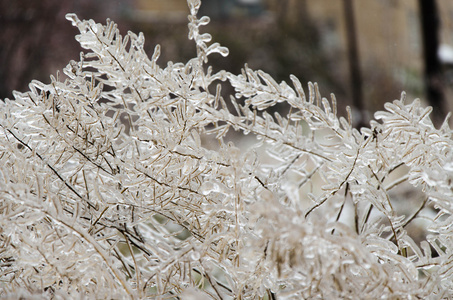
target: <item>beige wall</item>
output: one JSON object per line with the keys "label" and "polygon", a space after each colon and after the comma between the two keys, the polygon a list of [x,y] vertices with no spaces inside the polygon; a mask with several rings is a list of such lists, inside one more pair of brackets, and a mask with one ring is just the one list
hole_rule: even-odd
{"label": "beige wall", "polygon": [[188,11],[187,1],[185,0],[136,0],[136,6],[140,9],[146,10],[165,11],[175,11],[179,10]]}
{"label": "beige wall", "polygon": [[[422,50],[421,46],[418,0],[353,0],[359,39],[359,48],[363,63],[375,61],[401,65],[411,65],[418,69],[420,65],[419,59]],[[335,31],[337,43],[341,48],[345,48],[345,34],[343,12],[343,1],[339,0],[265,0],[271,10],[277,11],[285,2],[288,8],[286,14],[288,18],[298,18],[302,15],[297,10],[305,8],[309,17],[326,32]],[[442,26],[442,42],[453,45],[453,1],[437,0]]]}
{"label": "beige wall", "polygon": [[[423,68],[420,23],[420,17],[418,9],[418,0],[353,0],[356,21],[361,68],[364,81],[365,97],[370,97],[369,93],[379,94],[381,86],[386,86],[391,96],[402,90],[413,91],[417,97],[422,95],[423,90],[422,77]],[[284,15],[296,24],[303,14],[297,12],[301,9],[305,9],[306,13],[321,31],[321,40],[325,50],[329,51],[338,61],[337,67],[341,70],[340,74],[347,74],[346,35],[344,22],[343,1],[339,0],[265,0],[269,7],[276,15],[281,14],[282,2],[288,6]],[[441,43],[453,46],[453,1],[447,0],[437,0],[441,21]],[[345,80],[350,79],[346,75]]]}
{"label": "beige wall", "polygon": [[177,22],[186,22],[189,11],[186,0],[136,0],[136,9],[135,16],[139,21],[150,22],[168,22],[172,23]]}
{"label": "beige wall", "polygon": [[[362,67],[388,68],[392,69],[406,67],[416,70],[421,69],[421,50],[419,32],[418,14],[416,0],[354,0],[353,0],[358,38],[358,45]],[[344,26],[343,1],[321,0],[306,0],[308,13],[312,20],[317,23],[326,36],[322,37],[325,45],[332,47],[338,46],[338,50],[345,52],[346,47],[346,35]]]}
{"label": "beige wall", "polygon": [[445,43],[451,46],[453,46],[453,1],[439,0],[441,1],[437,1],[441,18],[442,28],[443,28],[441,38],[443,43]]}

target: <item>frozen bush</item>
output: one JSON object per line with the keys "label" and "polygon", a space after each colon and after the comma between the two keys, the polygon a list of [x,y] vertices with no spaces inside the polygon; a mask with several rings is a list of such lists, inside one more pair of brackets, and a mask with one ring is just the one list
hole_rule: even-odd
{"label": "frozen bush", "polygon": [[[353,129],[349,109],[347,118],[337,116],[335,96],[328,100],[320,95],[317,85],[309,83],[307,96],[297,78],[290,76],[291,84],[277,82],[266,73],[245,67],[239,76],[225,71],[214,72],[208,63],[209,56],[216,53],[226,56],[229,50],[216,43],[210,44],[211,35],[199,32],[200,26],[208,24],[209,17],[197,18],[200,1],[189,0],[189,36],[196,44],[197,56],[186,63],[169,62],[165,68],[158,67],[159,45],[149,59],[143,49],[144,37],[130,32],[123,38],[111,20],[104,25],[79,20],[73,13],[66,16],[81,32],[75,39],[87,50],[47,84],[36,81],[30,82],[30,92],[14,92],[15,100],[6,99],[0,103],[0,296],[7,298],[65,298],[250,299],[444,299],[453,297],[453,184],[453,145],[447,121],[438,130],[429,119],[430,108],[423,108],[419,101],[407,102],[405,96],[385,106],[386,111],[377,113],[369,128]],[[232,130],[247,137],[246,147],[238,148],[228,137]],[[269,114],[267,108],[285,102],[290,108],[287,114]],[[225,100],[221,93],[221,85],[231,85],[236,93]]]}

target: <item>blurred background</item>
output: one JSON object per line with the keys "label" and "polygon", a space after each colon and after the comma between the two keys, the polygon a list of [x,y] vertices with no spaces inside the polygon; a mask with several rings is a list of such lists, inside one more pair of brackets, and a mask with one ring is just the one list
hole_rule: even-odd
{"label": "blurred background", "polygon": [[[434,106],[435,123],[440,124],[447,111],[452,110],[453,54],[453,1],[415,0],[203,0],[199,15],[211,16],[211,23],[201,30],[213,34],[213,39],[230,49],[230,55],[226,58],[212,55],[210,62],[216,70],[225,69],[237,74],[246,62],[252,69],[261,69],[273,76],[277,81],[289,81],[289,74],[295,74],[303,84],[309,81],[318,82],[323,96],[336,95],[341,110],[347,105],[355,107],[357,126],[366,125],[373,112],[383,108],[383,103],[399,98],[402,91],[407,91],[410,100],[417,97],[422,98],[426,104]],[[64,17],[67,12],[76,12],[80,19],[93,19],[104,24],[107,17],[117,22],[122,33],[143,31],[146,38],[146,49],[150,56],[157,42],[162,45],[161,66],[165,66],[168,60],[184,62],[195,56],[195,46],[187,37],[187,20],[188,8],[185,0],[0,0],[0,99],[11,98],[13,90],[26,91],[32,78],[49,83],[49,76],[64,68],[71,59],[78,60],[81,49],[74,39],[77,32]]]}

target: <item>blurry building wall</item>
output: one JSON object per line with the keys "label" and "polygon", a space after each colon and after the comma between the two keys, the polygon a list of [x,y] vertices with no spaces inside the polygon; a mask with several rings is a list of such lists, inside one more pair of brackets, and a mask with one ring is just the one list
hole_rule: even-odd
{"label": "blurry building wall", "polygon": [[[134,14],[139,21],[150,22],[185,22],[189,11],[186,0],[136,0],[136,10]],[[215,18],[225,19],[237,16],[253,16],[258,15],[263,12],[263,0],[203,0],[200,10],[200,15],[208,15]]]}
{"label": "blurry building wall", "polygon": [[[422,96],[423,88],[422,75],[423,69],[420,19],[418,0],[353,0],[356,21],[360,62],[364,79],[365,98],[368,98],[370,93],[377,93],[382,92],[382,88],[397,91],[405,90],[411,92],[416,96]],[[302,16],[311,20],[320,32],[321,42],[324,51],[330,52],[338,57],[338,67],[347,73],[346,38],[343,10],[343,1],[319,0],[265,0],[266,4],[271,11],[278,15],[283,15],[291,22],[301,24]],[[437,1],[440,16],[441,28],[441,44],[453,47],[453,1]],[[391,99],[383,99],[387,102]]]}
{"label": "blurry building wall", "polygon": [[169,23],[182,22],[186,22],[189,11],[186,0],[136,0],[135,4],[136,10],[135,9],[133,17],[136,21],[145,22],[164,22]]}
{"label": "blurry building wall", "polygon": [[[380,1],[372,0],[355,0],[354,3],[360,58],[363,69],[373,68],[377,71],[387,70],[395,77],[401,76],[401,72],[411,72],[420,73],[422,65],[421,57],[420,30],[419,18],[416,0],[407,0],[403,1],[393,0],[384,0]],[[317,0],[313,1],[308,0],[307,7],[309,14],[327,34],[323,35],[325,47],[331,47],[335,50],[346,48],[346,40],[342,1]]]}

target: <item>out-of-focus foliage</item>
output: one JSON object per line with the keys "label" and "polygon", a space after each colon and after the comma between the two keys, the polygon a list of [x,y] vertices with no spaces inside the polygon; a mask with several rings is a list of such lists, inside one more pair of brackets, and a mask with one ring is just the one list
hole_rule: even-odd
{"label": "out-of-focus foliage", "polygon": [[[189,38],[196,43],[197,56],[186,63],[169,62],[164,69],[156,65],[161,49],[157,45],[151,58],[144,53],[144,37],[130,32],[123,38],[111,20],[105,25],[80,20],[73,13],[66,16],[81,32],[76,38],[87,51],[48,84],[32,80],[29,93],[14,92],[15,99],[0,102],[0,293],[1,297],[74,298],[84,297],[105,299],[120,298],[244,299],[265,298],[373,299],[382,298],[407,299],[448,298],[453,295],[452,264],[453,162],[451,130],[446,123],[437,130],[429,119],[430,108],[422,108],[417,100],[409,104],[403,97],[385,105],[386,111],[377,113],[369,128],[353,129],[351,118],[338,117],[335,96],[328,100],[320,95],[317,85],[309,82],[307,95],[296,77],[290,75],[291,85],[277,82],[264,72],[246,67],[237,75],[225,71],[213,72],[208,63],[211,54],[228,55],[228,49],[210,41],[211,35],[199,32],[200,26],[208,24],[210,18],[197,16],[200,0],[189,0]],[[266,111],[278,103],[289,105],[288,115],[270,114]],[[227,139],[232,130],[245,136],[242,149]],[[236,92],[226,100],[221,96],[221,85],[230,85]]]}

